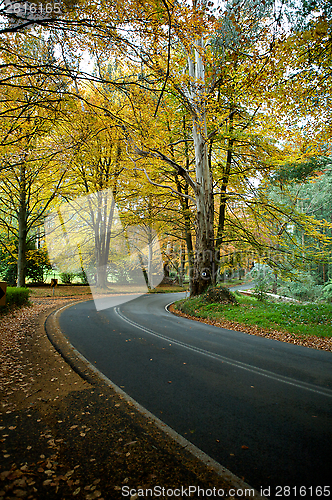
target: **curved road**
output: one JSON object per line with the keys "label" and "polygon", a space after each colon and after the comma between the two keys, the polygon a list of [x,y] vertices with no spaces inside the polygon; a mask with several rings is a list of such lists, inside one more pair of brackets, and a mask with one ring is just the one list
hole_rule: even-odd
{"label": "curved road", "polygon": [[[270,487],[270,497],[283,498],[317,498],[316,487],[329,487],[332,467],[332,353],[289,344],[219,328],[174,316],[165,310],[165,305],[180,298],[180,294],[149,294],[112,308],[97,312],[93,301],[81,303],[64,310],[60,317],[60,327],[70,342],[105,375],[142,405],[201,449],[259,491]],[[277,486],[291,488],[289,495]],[[321,497],[329,497],[327,488]]]}

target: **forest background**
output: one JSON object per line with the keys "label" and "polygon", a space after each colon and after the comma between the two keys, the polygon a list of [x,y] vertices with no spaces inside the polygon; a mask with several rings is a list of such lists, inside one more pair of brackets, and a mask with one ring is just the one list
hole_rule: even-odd
{"label": "forest background", "polygon": [[[50,267],[44,235],[44,219],[51,213],[60,213],[63,203],[98,193],[109,193],[90,214],[91,244],[85,257],[78,247],[79,265],[75,271],[85,282],[92,273],[99,288],[106,288],[109,280],[130,280],[131,269],[120,268],[121,252],[113,243],[115,204],[123,227],[145,227],[147,240],[157,233],[166,270],[175,270],[181,281],[188,275],[191,295],[196,295],[235,270],[243,273],[259,264],[276,292],[278,286],[299,291],[299,295],[332,299],[331,236],[332,220],[331,107],[331,3],[309,2],[238,0],[216,3],[199,0],[189,3],[164,0],[103,2],[83,0],[79,2],[1,3],[0,152],[0,272],[3,279],[18,286],[25,286],[26,280],[41,281]],[[109,274],[114,262],[118,262],[117,273]],[[82,63],[87,58],[92,61],[93,69]],[[90,269],[104,270],[94,274]]]}

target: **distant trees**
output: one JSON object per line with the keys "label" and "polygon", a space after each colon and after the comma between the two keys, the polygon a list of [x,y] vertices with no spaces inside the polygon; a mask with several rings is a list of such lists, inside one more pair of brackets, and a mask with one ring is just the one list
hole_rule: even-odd
{"label": "distant trees", "polygon": [[279,203],[292,208],[289,215],[288,224],[284,224],[283,230],[280,234],[280,248],[288,257],[287,271],[295,273],[302,271],[312,274],[316,283],[323,284],[332,278],[331,256],[332,246],[332,232],[331,187],[332,177],[331,173],[332,165],[331,157],[322,157],[303,163],[290,165],[286,168],[281,170],[272,181],[268,191],[274,198],[278,198]]}

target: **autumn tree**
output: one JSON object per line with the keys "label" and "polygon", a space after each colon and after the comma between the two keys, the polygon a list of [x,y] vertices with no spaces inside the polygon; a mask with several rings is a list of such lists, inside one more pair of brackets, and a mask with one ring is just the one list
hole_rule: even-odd
{"label": "autumn tree", "polygon": [[114,226],[116,204],[123,195],[120,179],[124,169],[124,146],[119,137],[119,127],[104,116],[99,116],[91,106],[82,107],[76,102],[76,112],[74,118],[74,125],[69,128],[68,132],[72,140],[79,143],[72,165],[71,177],[76,183],[76,189],[68,194],[67,199],[71,201],[75,211],[75,203],[79,203],[80,196],[86,196],[94,193],[99,199],[97,204],[92,204],[87,222],[91,228],[94,239],[94,256],[96,272],[96,284],[98,288],[107,288],[107,270],[109,263]]}
{"label": "autumn tree", "polygon": [[[11,79],[13,86],[1,87],[2,99],[0,112],[2,117],[2,142],[0,152],[1,158],[0,181],[0,189],[2,202],[0,210],[0,224],[6,233],[9,241],[13,238],[17,240],[17,286],[25,286],[27,245],[35,236],[36,228],[42,224],[46,213],[59,191],[68,168],[68,155],[71,145],[63,145],[59,132],[55,133],[55,125],[61,114],[62,99],[58,89],[63,84],[55,79],[52,80],[53,89],[45,91],[43,76],[28,78],[28,81]],[[34,49],[38,51],[37,46],[46,59],[50,55],[47,50],[43,52],[45,48],[43,41],[38,41]],[[12,253],[5,240],[1,238],[1,244],[8,252]],[[47,81],[47,87],[51,82]],[[13,64],[18,62],[14,60]]]}
{"label": "autumn tree", "polygon": [[[257,112],[263,105],[263,90],[272,75],[277,76],[272,66],[273,45],[275,34],[271,26],[266,27],[264,23],[269,13],[269,5],[265,8],[247,2],[241,10],[237,3],[229,3],[224,16],[217,19],[209,14],[208,6],[204,3],[194,3],[193,9],[168,5],[161,22],[168,26],[168,32],[155,21],[155,31],[141,33],[141,53],[145,55],[143,70],[140,75],[140,95],[150,93],[151,108],[154,102],[154,114],[142,122],[138,112],[135,116],[135,127],[125,127],[128,143],[131,147],[136,164],[149,158],[155,160],[153,169],[161,173],[161,179],[165,178],[161,164],[168,167],[175,177],[184,181],[189,193],[177,191],[180,196],[193,201],[196,214],[195,254],[193,294],[200,293],[214,281],[217,272],[216,251],[221,244],[225,217],[225,193],[228,186],[230,171],[237,159],[232,146],[242,141],[236,137],[239,129],[245,130],[251,125]],[[161,139],[160,127],[166,126],[163,106],[168,107],[171,100],[173,105],[184,110],[191,122],[192,128],[190,135],[184,138],[178,133],[181,127],[172,128],[172,142]],[[221,184],[219,211],[219,225],[215,239],[215,208],[213,176],[218,174],[214,166],[217,155],[212,151],[226,139],[227,145],[224,173],[219,177]],[[168,83],[158,92],[155,87],[151,89],[151,80],[157,82],[161,75]],[[194,170],[186,168],[185,157],[185,148],[189,149],[194,165]],[[151,164],[147,177],[156,184]],[[254,59],[257,67],[248,75],[248,69]],[[245,180],[246,176],[238,168],[237,179]],[[171,46],[167,42],[170,29],[174,33]],[[247,54],[243,55],[241,48],[245,45]],[[153,127],[155,138],[148,133]],[[136,105],[139,100],[134,90]],[[265,169],[268,162],[261,160]],[[248,174],[248,165],[242,170]],[[162,55],[168,50],[168,58]],[[260,167],[251,168],[253,173]],[[262,145],[256,144],[257,151]]]}

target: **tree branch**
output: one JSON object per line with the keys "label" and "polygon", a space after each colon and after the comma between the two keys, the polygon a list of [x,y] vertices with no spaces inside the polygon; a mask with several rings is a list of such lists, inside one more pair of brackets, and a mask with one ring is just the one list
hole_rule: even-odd
{"label": "tree branch", "polygon": [[188,195],[187,195],[176,190],[170,186],[157,183],[151,180],[146,171],[144,168],[139,170],[143,171],[147,179],[152,185],[163,188],[169,189],[176,194],[183,197],[192,200],[194,203],[195,201],[195,200],[192,196]]}

